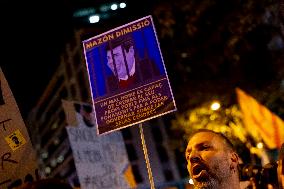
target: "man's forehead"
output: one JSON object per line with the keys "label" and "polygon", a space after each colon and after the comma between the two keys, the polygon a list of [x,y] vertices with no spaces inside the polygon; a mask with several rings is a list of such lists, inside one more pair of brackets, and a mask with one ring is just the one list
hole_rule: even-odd
{"label": "man's forehead", "polygon": [[194,146],[199,144],[206,143],[222,142],[222,140],[220,136],[216,134],[211,132],[206,132],[206,131],[204,132],[200,132],[193,135],[190,139],[188,143],[188,147]]}

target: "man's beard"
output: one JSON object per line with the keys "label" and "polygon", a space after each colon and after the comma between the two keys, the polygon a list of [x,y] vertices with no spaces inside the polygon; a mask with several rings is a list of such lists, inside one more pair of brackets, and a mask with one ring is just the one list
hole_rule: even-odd
{"label": "man's beard", "polygon": [[211,172],[208,172],[208,176],[210,177],[206,178],[205,178],[201,181],[195,181],[194,184],[194,189],[217,189],[220,184],[220,181],[218,181],[217,175]]}
{"label": "man's beard", "polygon": [[217,184],[215,180],[208,180],[210,181],[200,182],[199,182],[194,185],[194,189],[217,189],[218,184]]}
{"label": "man's beard", "polygon": [[223,169],[217,165],[217,166],[207,169],[207,176],[200,180],[199,181],[195,180],[194,184],[195,184],[194,188],[197,189],[216,189],[223,188],[226,184],[231,176],[231,175],[230,171],[229,171],[224,168]]}

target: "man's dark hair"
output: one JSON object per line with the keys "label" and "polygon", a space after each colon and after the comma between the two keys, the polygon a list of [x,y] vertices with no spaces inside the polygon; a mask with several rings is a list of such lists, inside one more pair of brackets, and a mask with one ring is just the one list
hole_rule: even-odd
{"label": "man's dark hair", "polygon": [[212,131],[214,130],[204,129],[199,129],[197,130],[190,135],[189,140],[195,135],[198,133],[205,132],[207,132],[215,134],[221,138],[226,144],[229,149],[233,151],[236,151],[233,144],[232,143],[224,134],[218,132]]}
{"label": "man's dark hair", "polygon": [[130,47],[133,46],[134,46],[134,41],[131,35],[127,34],[126,35],[119,37],[116,38],[112,40],[107,43],[106,48],[107,51],[112,49],[120,45],[128,52]]}

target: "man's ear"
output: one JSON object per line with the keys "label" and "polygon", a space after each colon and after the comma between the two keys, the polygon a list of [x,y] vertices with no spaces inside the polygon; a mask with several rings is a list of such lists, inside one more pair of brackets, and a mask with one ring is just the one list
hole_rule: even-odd
{"label": "man's ear", "polygon": [[239,161],[239,157],[237,153],[235,152],[231,152],[230,155],[230,169],[235,172],[238,167]]}
{"label": "man's ear", "polygon": [[239,157],[237,153],[236,152],[232,152],[231,154],[231,158],[230,158],[232,162],[238,164],[239,162]]}
{"label": "man's ear", "polygon": [[232,152],[231,155],[231,160],[234,162],[238,162],[239,158],[238,154],[236,152]]}

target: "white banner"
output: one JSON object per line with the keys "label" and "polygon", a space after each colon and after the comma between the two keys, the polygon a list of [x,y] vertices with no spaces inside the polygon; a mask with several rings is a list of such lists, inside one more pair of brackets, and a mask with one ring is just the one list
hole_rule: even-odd
{"label": "white banner", "polygon": [[115,132],[105,136],[98,136],[96,130],[94,113],[91,105],[80,103],[63,101],[63,104],[67,119],[68,126],[66,127],[67,131],[73,153],[75,164],[82,189],[126,189],[130,187],[124,175],[126,170],[129,165],[129,161],[125,147],[123,138],[120,132]]}

